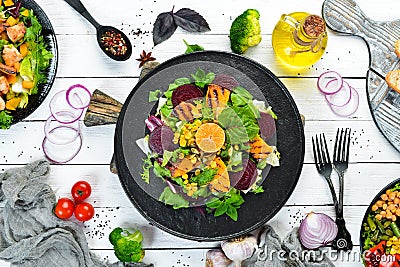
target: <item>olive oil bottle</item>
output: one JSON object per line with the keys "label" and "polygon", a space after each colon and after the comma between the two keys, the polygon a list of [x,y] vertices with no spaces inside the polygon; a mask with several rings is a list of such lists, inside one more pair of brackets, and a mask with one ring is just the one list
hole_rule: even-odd
{"label": "olive oil bottle", "polygon": [[325,21],[320,17],[316,15],[312,15],[305,12],[295,12],[287,15],[283,14],[275,27],[272,36],[272,43],[275,54],[278,58],[291,67],[303,67],[312,65],[322,57],[327,45],[327,35]]}

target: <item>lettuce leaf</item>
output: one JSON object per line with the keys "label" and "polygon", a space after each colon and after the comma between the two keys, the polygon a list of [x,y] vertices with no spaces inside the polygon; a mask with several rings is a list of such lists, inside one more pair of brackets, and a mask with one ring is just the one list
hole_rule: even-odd
{"label": "lettuce leaf", "polygon": [[12,116],[7,113],[7,112],[3,110],[4,111],[0,111],[0,129],[6,129],[10,128],[13,118]]}
{"label": "lettuce leaf", "polygon": [[185,208],[187,208],[189,205],[189,201],[185,200],[182,195],[174,193],[173,193],[171,189],[167,186],[168,187],[165,187],[159,198],[159,201],[166,203],[164,204],[172,205],[174,209]]}

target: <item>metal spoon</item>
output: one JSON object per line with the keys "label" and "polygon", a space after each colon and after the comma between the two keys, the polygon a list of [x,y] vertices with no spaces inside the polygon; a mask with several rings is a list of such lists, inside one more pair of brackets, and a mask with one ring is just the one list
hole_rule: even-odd
{"label": "metal spoon", "polygon": [[[125,61],[131,56],[132,52],[132,46],[130,42],[128,37],[121,31],[111,26],[104,26],[99,24],[90,14],[83,5],[80,0],[65,0],[68,4],[84,17],[96,28],[97,34],[97,41],[100,47],[105,54],[111,58],[118,61]],[[106,48],[101,39],[107,32],[114,32],[114,34],[120,34],[121,38],[125,41],[126,51],[120,54],[113,54],[110,50]]]}

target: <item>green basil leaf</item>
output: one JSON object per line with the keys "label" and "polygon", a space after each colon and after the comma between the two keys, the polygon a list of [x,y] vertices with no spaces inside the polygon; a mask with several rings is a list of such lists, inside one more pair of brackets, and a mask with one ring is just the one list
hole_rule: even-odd
{"label": "green basil leaf", "polygon": [[237,208],[233,207],[234,206],[229,205],[226,211],[226,213],[232,220],[237,221],[238,217]]}
{"label": "green basil leaf", "polygon": [[204,48],[201,46],[196,44],[192,45],[191,45],[186,42],[187,41],[183,39],[184,42],[187,48],[185,52],[185,54],[186,54],[199,51],[204,51]]}
{"label": "green basil leaf", "polygon": [[220,216],[226,213],[227,209],[228,209],[228,205],[224,204],[221,205],[215,210],[214,215],[216,217]]}

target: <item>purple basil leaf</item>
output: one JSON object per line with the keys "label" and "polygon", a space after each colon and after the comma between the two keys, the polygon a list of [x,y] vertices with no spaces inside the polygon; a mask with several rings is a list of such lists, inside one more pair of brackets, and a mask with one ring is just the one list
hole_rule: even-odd
{"label": "purple basil leaf", "polygon": [[178,26],[189,32],[202,32],[211,31],[207,22],[200,14],[195,11],[188,8],[183,8],[173,14],[175,22]]}
{"label": "purple basil leaf", "polygon": [[174,20],[172,12],[165,12],[160,14],[159,14],[154,24],[153,33],[153,39],[154,45],[157,45],[168,39],[175,31],[177,27],[177,26]]}

